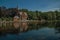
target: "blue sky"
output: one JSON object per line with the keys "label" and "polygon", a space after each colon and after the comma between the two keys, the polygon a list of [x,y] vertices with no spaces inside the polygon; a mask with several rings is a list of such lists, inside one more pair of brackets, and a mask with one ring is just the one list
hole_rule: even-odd
{"label": "blue sky", "polygon": [[0,6],[6,6],[8,8],[15,8],[17,5],[18,2],[18,6],[21,10],[22,8],[34,11],[36,10],[41,11],[48,11],[60,9],[60,0],[0,0]]}

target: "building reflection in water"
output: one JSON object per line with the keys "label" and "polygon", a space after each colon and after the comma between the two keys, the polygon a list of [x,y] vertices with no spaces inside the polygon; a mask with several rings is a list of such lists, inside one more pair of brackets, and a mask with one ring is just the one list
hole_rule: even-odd
{"label": "building reflection in water", "polygon": [[28,27],[28,23],[26,22],[18,23],[20,22],[16,22],[14,23],[13,24],[14,28],[20,31],[20,32],[27,31]]}
{"label": "building reflection in water", "polygon": [[[57,22],[55,25],[53,21],[53,23],[46,23],[48,24],[44,23],[46,24],[36,23],[30,23],[24,22],[18,23],[20,22],[13,22],[15,23],[11,23],[11,25],[7,25],[4,30],[3,28],[2,30],[2,26],[0,29],[1,30],[3,31],[0,31],[0,36],[4,35],[5,36],[8,34],[20,34],[20,32],[26,32],[32,30],[36,30],[48,27],[49,28],[53,28],[57,34],[58,33],[60,33],[60,22]],[[3,25],[3,27],[4,27],[4,26]],[[57,31],[58,32],[56,32],[56,31]]]}

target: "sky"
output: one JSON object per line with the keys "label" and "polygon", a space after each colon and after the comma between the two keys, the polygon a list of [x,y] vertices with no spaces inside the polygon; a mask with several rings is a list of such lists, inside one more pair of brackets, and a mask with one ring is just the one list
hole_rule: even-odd
{"label": "sky", "polygon": [[6,6],[8,8],[16,8],[18,3],[18,8],[21,9],[27,9],[33,11],[37,11],[35,10],[42,11],[52,11],[60,9],[60,0],[0,0],[0,6]]}

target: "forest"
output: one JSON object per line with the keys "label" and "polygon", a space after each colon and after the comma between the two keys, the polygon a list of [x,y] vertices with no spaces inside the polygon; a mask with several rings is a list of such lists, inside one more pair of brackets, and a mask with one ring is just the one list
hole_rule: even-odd
{"label": "forest", "polygon": [[[45,12],[40,11],[36,10],[37,11],[33,11],[26,9],[19,9],[19,11],[21,11],[26,12],[28,16],[28,20],[43,20],[41,19],[48,20],[60,20],[60,10],[51,11]],[[16,14],[17,8],[6,8],[5,6],[1,6],[3,7],[0,7],[0,20],[12,20],[15,15]]]}

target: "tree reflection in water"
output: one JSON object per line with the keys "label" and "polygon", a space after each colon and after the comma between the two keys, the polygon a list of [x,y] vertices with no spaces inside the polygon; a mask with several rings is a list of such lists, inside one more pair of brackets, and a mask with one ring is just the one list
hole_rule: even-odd
{"label": "tree reflection in water", "polygon": [[[60,33],[60,22],[55,22],[57,23],[53,22],[48,22],[43,24],[39,23],[32,23],[24,22],[22,23],[17,22],[13,23],[13,25],[10,25],[6,27],[5,28],[5,29],[0,28],[0,35],[5,35],[9,33],[10,34],[19,34],[21,32],[26,32],[32,30],[37,30],[45,27],[54,28],[57,32],[55,33]],[[55,23],[55,24],[54,25],[54,23]],[[2,30],[2,31],[1,32],[1,30]]]}
{"label": "tree reflection in water", "polygon": [[57,32],[55,33],[60,33],[60,21],[58,21],[57,23],[56,21],[55,28]]}

